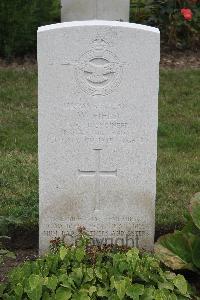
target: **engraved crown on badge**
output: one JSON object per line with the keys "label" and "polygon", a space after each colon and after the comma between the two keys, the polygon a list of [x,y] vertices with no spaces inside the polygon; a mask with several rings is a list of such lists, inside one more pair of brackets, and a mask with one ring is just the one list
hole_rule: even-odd
{"label": "engraved crown on badge", "polygon": [[96,51],[105,51],[108,45],[104,39],[101,37],[99,36],[98,35],[92,43],[93,45],[93,49]]}

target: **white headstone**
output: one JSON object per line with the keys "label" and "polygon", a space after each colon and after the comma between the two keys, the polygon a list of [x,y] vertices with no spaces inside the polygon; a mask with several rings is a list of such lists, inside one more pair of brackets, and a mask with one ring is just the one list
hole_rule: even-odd
{"label": "white headstone", "polygon": [[62,22],[71,21],[79,21],[97,19],[104,20],[125,21],[129,21],[130,0],[61,0],[62,5],[61,12],[61,18]]}
{"label": "white headstone", "polygon": [[158,109],[157,103],[159,80],[159,31],[155,28],[134,24],[104,21],[88,21],[82,22],[63,23],[39,28],[38,35],[39,97],[39,169],[40,199],[40,249],[43,253],[48,247],[51,238],[64,236],[67,242],[72,242],[76,238],[77,226],[84,226],[86,230],[93,238],[93,243],[112,244],[123,244],[148,249],[153,248],[154,236],[154,220],[156,185],[157,135]]}

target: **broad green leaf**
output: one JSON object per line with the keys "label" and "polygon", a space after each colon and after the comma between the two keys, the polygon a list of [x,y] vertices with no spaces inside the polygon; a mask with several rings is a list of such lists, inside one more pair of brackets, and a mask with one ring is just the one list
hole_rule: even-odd
{"label": "broad green leaf", "polygon": [[136,248],[132,248],[134,249],[129,250],[126,254],[128,258],[134,259],[138,259],[139,257],[139,250]]}
{"label": "broad green leaf", "polygon": [[119,299],[123,299],[126,293],[126,281],[124,280],[120,280],[118,281],[114,281],[114,285],[117,292],[117,294],[119,298]]}
{"label": "broad green leaf", "polygon": [[93,268],[87,268],[87,270],[85,274],[84,281],[85,282],[89,282],[93,280],[94,276],[94,272]]}
{"label": "broad green leaf", "polygon": [[66,300],[70,299],[72,294],[70,290],[63,287],[61,287],[57,289],[55,297],[55,300]]}
{"label": "broad green leaf", "polygon": [[72,278],[66,274],[64,274],[60,276],[59,279],[59,281],[63,284],[61,284],[62,286],[67,288],[70,289],[75,289],[76,287]]}
{"label": "broad green leaf", "polygon": [[169,271],[165,271],[164,274],[165,278],[168,280],[172,281],[176,276],[176,274],[172,272]]}
{"label": "broad green leaf", "polygon": [[97,295],[100,297],[108,297],[109,294],[107,288],[105,288],[99,287],[97,290]]}
{"label": "broad green leaf", "polygon": [[16,255],[12,252],[8,251],[8,254],[7,252],[6,257],[14,259],[16,259]]}
{"label": "broad green leaf", "polygon": [[193,244],[192,251],[192,259],[195,266],[196,267],[199,269],[199,273],[200,271],[200,237],[196,237],[196,238]]}
{"label": "broad green leaf", "polygon": [[42,296],[42,287],[41,285],[37,285],[36,287],[32,289],[27,289],[29,288],[25,289],[25,290],[27,294],[30,299],[31,300],[40,300]]}
{"label": "broad green leaf", "polygon": [[177,296],[173,293],[168,296],[169,299],[167,300],[177,300]]}
{"label": "broad green leaf", "polygon": [[57,287],[58,281],[57,277],[55,275],[51,275],[53,276],[47,278],[47,282],[45,282],[45,284],[50,290],[55,291],[56,287]]}
{"label": "broad green leaf", "polygon": [[101,279],[99,280],[105,283],[107,280],[107,272],[105,268],[103,267],[99,267],[95,268],[95,274],[98,279]]}
{"label": "broad green leaf", "polygon": [[17,295],[20,300],[23,294],[23,287],[21,283],[18,283],[15,288],[14,291],[16,295]]}
{"label": "broad green leaf", "polygon": [[96,278],[102,279],[103,277],[102,271],[101,268],[97,267],[96,269],[95,267],[95,275],[98,277]]}
{"label": "broad green leaf", "polygon": [[189,233],[192,233],[194,235],[199,235],[200,233],[199,229],[194,223],[191,217],[191,221],[187,222],[185,226],[183,227],[182,232],[183,233],[187,233],[185,234]]}
{"label": "broad green leaf", "polygon": [[173,291],[174,290],[174,286],[172,282],[159,282],[158,284],[158,288],[161,289],[165,289]]}
{"label": "broad green leaf", "polygon": [[50,294],[46,291],[45,291],[42,296],[42,300],[51,300],[52,299],[53,300],[54,298],[50,296]]}
{"label": "broad green leaf", "polygon": [[161,261],[169,267],[173,269],[173,270],[180,269],[189,269],[193,271],[194,267],[192,263],[192,255],[191,246],[193,242],[194,236],[191,234],[186,234],[179,231],[176,231],[175,233],[162,236],[155,245],[155,250],[156,254]]}
{"label": "broad green leaf", "polygon": [[139,250],[135,248],[134,248],[130,250],[129,250],[126,255],[127,257],[127,261],[129,264],[132,270],[134,270],[136,266],[137,262],[139,259]]}
{"label": "broad green leaf", "polygon": [[75,256],[78,262],[81,262],[84,258],[86,253],[84,248],[77,248],[75,252]]}
{"label": "broad green leaf", "polygon": [[97,290],[96,286],[90,286],[89,291],[89,295],[92,296]]}
{"label": "broad green leaf", "polygon": [[[180,300],[186,300],[191,299],[191,297],[187,297],[182,295],[177,295],[177,299]],[[196,298],[195,300],[197,300]]]}
{"label": "broad green leaf", "polygon": [[134,284],[130,286],[129,286],[126,292],[126,293],[130,298],[135,300],[139,300],[141,295],[143,295],[144,291],[144,285],[140,284]]}
{"label": "broad green leaf", "polygon": [[40,300],[40,299],[42,295],[42,287],[44,280],[42,276],[33,274],[29,277],[28,284],[29,282],[29,286],[25,289],[25,291],[31,300]]}
{"label": "broad green leaf", "polygon": [[155,287],[151,286],[153,287],[149,287],[145,288],[143,295],[141,295],[140,299],[143,300],[152,300],[154,299],[154,295]]}
{"label": "broad green leaf", "polygon": [[41,285],[42,285],[43,281],[43,277],[39,275],[36,275],[32,274],[29,279],[29,283],[30,287],[32,290]]}
{"label": "broad green leaf", "polygon": [[110,288],[113,289],[115,288],[115,279],[113,275],[110,279]]}
{"label": "broad green leaf", "polygon": [[[8,295],[8,293],[7,293],[3,295],[3,300],[19,300],[17,299],[16,298],[16,297],[12,295]],[[21,299],[20,298],[20,300],[21,300]]]}
{"label": "broad green leaf", "polygon": [[154,295],[154,300],[169,300],[169,294],[166,294],[166,291],[162,290],[155,290]]}
{"label": "broad green leaf", "polygon": [[4,255],[8,254],[9,251],[5,249],[0,249],[0,255]]}
{"label": "broad green leaf", "polygon": [[196,226],[200,229],[200,191],[198,194],[197,192],[191,200],[190,205],[190,213],[193,220]]}
{"label": "broad green leaf", "polygon": [[60,249],[60,259],[63,260],[64,260],[65,257],[68,253],[68,249],[66,247],[62,246]]}
{"label": "broad green leaf", "polygon": [[179,275],[176,276],[173,281],[174,284],[182,295],[186,295],[188,290],[187,286],[187,282],[184,277],[184,276],[179,274]]}
{"label": "broad green leaf", "polygon": [[83,276],[82,268],[74,268],[72,274],[71,272],[71,276],[70,276],[77,286],[79,286],[81,283]]}
{"label": "broad green leaf", "polygon": [[112,300],[119,300],[119,299],[118,295],[112,292],[107,298],[107,299]]}
{"label": "broad green leaf", "polygon": [[0,298],[2,296],[4,291],[6,287],[6,285],[5,284],[1,284],[0,282]]}
{"label": "broad green leaf", "polygon": [[90,297],[89,297],[87,292],[83,291],[79,291],[79,292],[73,295],[72,299],[75,300],[90,300]]}
{"label": "broad green leaf", "polygon": [[129,265],[128,264],[126,261],[123,261],[119,262],[119,269],[120,273],[122,273],[126,270],[127,270]]}

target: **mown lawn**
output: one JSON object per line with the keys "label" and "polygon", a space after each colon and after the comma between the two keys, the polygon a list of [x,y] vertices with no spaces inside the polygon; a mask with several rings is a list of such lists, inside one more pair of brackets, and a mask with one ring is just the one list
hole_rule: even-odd
{"label": "mown lawn", "polygon": [[[182,224],[184,221],[183,215],[187,208],[190,197],[196,192],[200,190],[200,122],[198,118],[200,117],[200,70],[161,70],[159,108],[158,154],[157,191],[156,222],[157,231],[169,230]],[[22,221],[27,228],[38,224],[38,182],[37,159],[37,73],[34,68],[26,69],[2,69],[0,71],[0,150],[1,154],[0,163],[0,215],[12,216]]]}

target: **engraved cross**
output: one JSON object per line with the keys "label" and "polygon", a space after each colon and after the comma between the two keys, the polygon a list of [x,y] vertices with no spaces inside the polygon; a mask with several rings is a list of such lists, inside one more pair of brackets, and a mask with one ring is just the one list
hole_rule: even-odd
{"label": "engraved cross", "polygon": [[95,170],[90,170],[86,171],[82,170],[79,169],[78,171],[80,176],[95,176],[95,209],[93,210],[98,211],[99,211],[101,206],[100,199],[100,178],[104,176],[117,176],[117,169],[116,169],[112,171],[106,171],[100,170],[101,153],[102,149],[93,149],[95,152]]}

